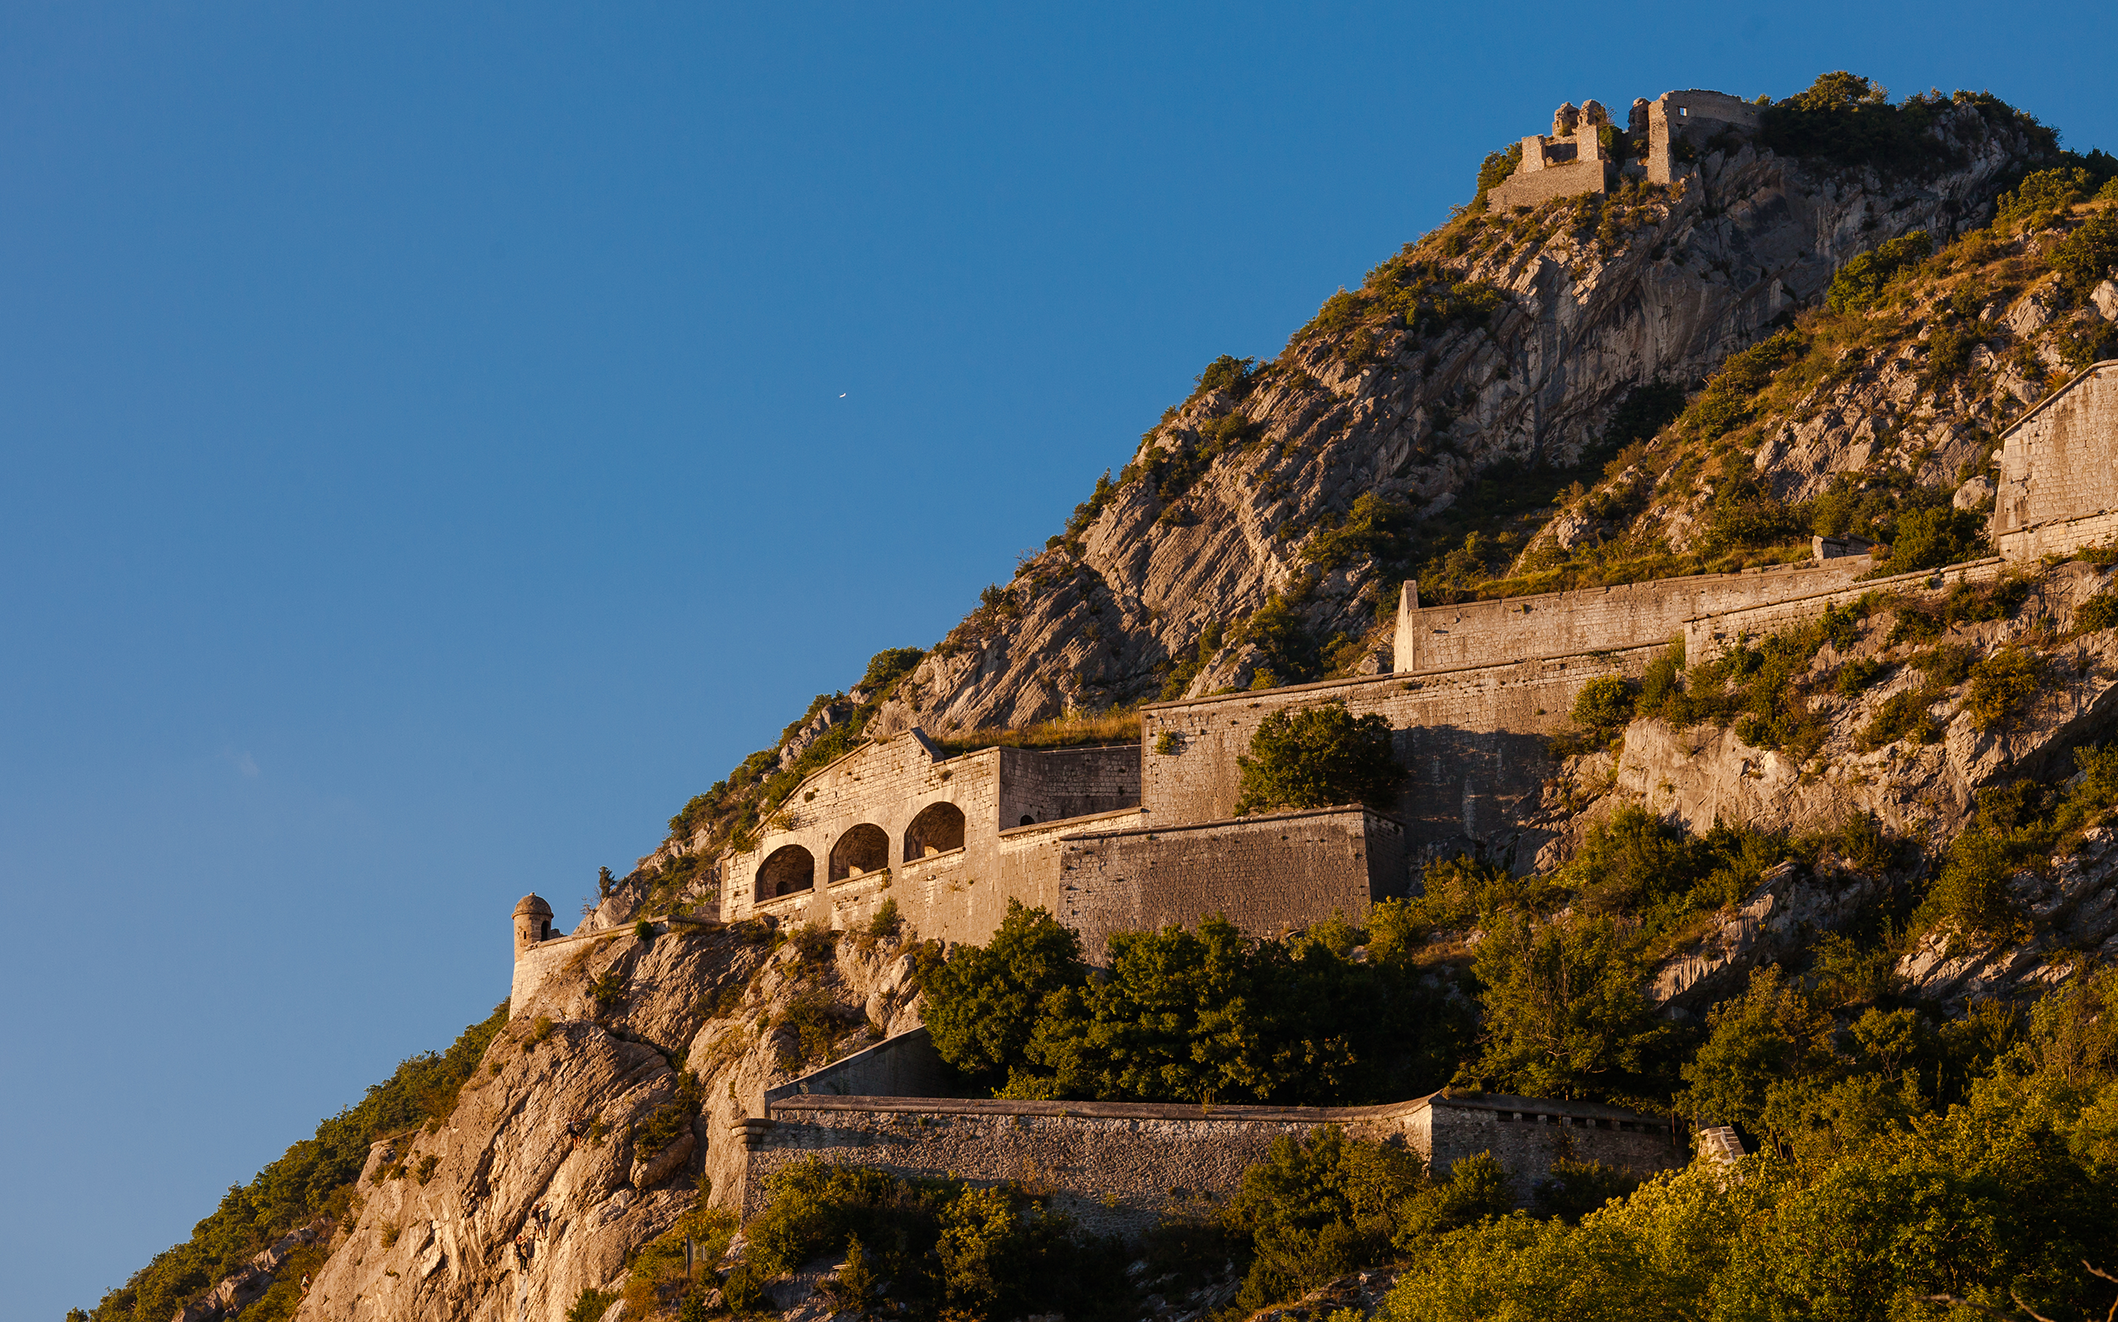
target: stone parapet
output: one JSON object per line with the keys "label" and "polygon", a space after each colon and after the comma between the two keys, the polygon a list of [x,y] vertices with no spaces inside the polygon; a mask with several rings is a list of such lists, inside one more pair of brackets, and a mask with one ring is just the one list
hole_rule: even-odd
{"label": "stone parapet", "polygon": [[[1232,819],[1241,786],[1238,758],[1249,754],[1251,738],[1266,717],[1284,710],[1340,701],[1356,716],[1377,714],[1392,728],[1393,756],[1409,773],[1389,816],[1404,824],[1409,853],[1499,842],[1517,830],[1518,807],[1538,794],[1552,767],[1547,740],[1567,730],[1572,702],[1587,681],[1609,673],[1637,677],[1668,646],[1666,637],[1653,645],[1460,669],[1340,680],[1143,706],[1143,806],[1158,828]],[[1520,841],[1533,847],[1542,841],[1523,834]]]}
{"label": "stone parapet", "polygon": [[1394,651],[1396,669],[1405,672],[1455,669],[1667,643],[1684,634],[1688,620],[1767,603],[1808,597],[1852,582],[1874,568],[1871,556],[1839,555],[1813,563],[1759,568],[1731,574],[1702,575],[1440,606],[1420,607],[1416,583],[1407,582],[1401,591]]}
{"label": "stone parapet", "polygon": [[2009,559],[2030,559],[2046,554],[2064,554],[2109,535],[2113,514],[2118,511],[2118,359],[2091,364],[2002,433],[1999,461],[1999,482],[1989,528],[1996,547]]}
{"label": "stone parapet", "polygon": [[809,1095],[770,1101],[766,1116],[741,1122],[748,1155],[741,1210],[746,1218],[765,1207],[773,1174],[805,1159],[883,1169],[902,1176],[956,1178],[979,1184],[1018,1182],[1099,1233],[1135,1237],[1172,1211],[1209,1205],[1236,1191],[1246,1170],[1266,1157],[1277,1138],[1299,1138],[1322,1125],[1338,1125],[1357,1137],[1404,1144],[1440,1174],[1473,1153],[1490,1152],[1509,1168],[1518,1202],[1526,1202],[1555,1159],[1599,1160],[1644,1175],[1684,1164],[1685,1152],[1669,1122],[1616,1108],[1493,1095],[1432,1096],[1379,1106],[1318,1108]]}
{"label": "stone parapet", "polygon": [[1762,637],[1815,619],[1832,606],[1848,605],[1867,595],[1938,590],[1960,583],[1985,583],[1997,578],[2006,566],[2002,557],[1992,557],[1947,567],[1887,576],[1851,584],[1812,595],[1714,614],[1688,621],[1684,631],[1686,665],[1704,664],[1720,658],[1741,639]]}

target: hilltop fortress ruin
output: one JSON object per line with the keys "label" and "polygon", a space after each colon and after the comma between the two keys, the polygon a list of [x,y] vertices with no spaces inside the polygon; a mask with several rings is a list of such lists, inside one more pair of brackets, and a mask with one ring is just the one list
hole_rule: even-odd
{"label": "hilltop fortress ruin", "polygon": [[1651,102],[1643,98],[1632,102],[1627,129],[1619,134],[1602,104],[1590,99],[1578,108],[1568,102],[1555,111],[1551,134],[1527,136],[1520,141],[1521,160],[1511,175],[1488,192],[1489,208],[1533,207],[1554,199],[1588,193],[1609,194],[1628,176],[1659,184],[1671,184],[1718,135],[1729,130],[1753,131],[1759,127],[1760,107],[1718,92],[1692,89],[1668,92]]}

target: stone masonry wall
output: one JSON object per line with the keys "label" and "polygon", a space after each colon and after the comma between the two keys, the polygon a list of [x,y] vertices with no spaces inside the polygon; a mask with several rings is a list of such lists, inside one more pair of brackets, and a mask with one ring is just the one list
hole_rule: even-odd
{"label": "stone masonry wall", "polygon": [[1619,170],[1616,162],[1603,160],[1576,160],[1553,164],[1531,171],[1518,170],[1487,192],[1488,208],[1496,211],[1516,206],[1535,207],[1555,198],[1591,193],[1605,194],[1612,190]]}
{"label": "stone masonry wall", "polygon": [[2000,453],[2000,482],[1990,526],[1997,549],[2009,559],[2024,559],[2081,545],[2047,546],[2037,533],[2048,526],[2118,513],[2118,360],[2092,365],[2005,432]]}
{"label": "stone masonry wall", "polygon": [[[942,759],[915,732],[864,746],[812,775],[788,800],[774,829],[764,832],[756,849],[731,856],[725,868],[721,916],[731,922],[755,916],[845,928],[867,919],[887,898],[896,901],[901,918],[924,937],[980,942],[999,926],[1009,899],[1056,908],[1059,859],[1054,840],[1068,833],[1130,824],[1137,811],[1140,755],[1136,746],[1049,750],[993,748]],[[906,834],[919,814],[936,803],[950,803],[964,813],[964,847],[920,858],[906,858]],[[879,827],[889,839],[888,867],[832,882],[830,856],[833,846],[859,824]],[[775,852],[791,844],[807,850],[814,863],[814,887],[761,901],[755,895],[758,870]],[[1029,826],[1013,825],[1026,815],[1037,819]]]}
{"label": "stone masonry wall", "polygon": [[1651,104],[1648,111],[1649,135],[1648,178],[1651,183],[1668,184],[1685,173],[1690,167],[1676,160],[1672,145],[1680,138],[1697,148],[1722,130],[1731,127],[1754,132],[1760,125],[1759,107],[1722,93],[1695,89],[1668,92]]}
{"label": "stone masonry wall", "polygon": [[1105,964],[1112,932],[1151,930],[1174,922],[1189,927],[1221,912],[1248,934],[1267,935],[1309,925],[1338,911],[1357,923],[1374,900],[1406,893],[1405,831],[1401,824],[1359,807],[1267,815],[1205,825],[1077,835],[1061,842],[1060,889],[1055,916],[1080,933],[1089,963]]}
{"label": "stone masonry wall", "polygon": [[1001,748],[998,826],[1003,831],[1027,825],[1088,816],[1138,806],[1140,791],[1140,748],[1137,744],[1040,750]]}
{"label": "stone masonry wall", "polygon": [[1645,1177],[1683,1164],[1684,1153],[1667,1123],[1614,1108],[1498,1095],[1436,1103],[1431,1109],[1427,1136],[1420,1146],[1432,1169],[1445,1171],[1465,1157],[1488,1151],[1508,1169],[1518,1204],[1527,1203],[1555,1160],[1596,1161]]}
{"label": "stone masonry wall", "polygon": [[1872,557],[1851,556],[1809,565],[1690,577],[1445,606],[1418,607],[1416,584],[1408,582],[1402,591],[1395,642],[1395,669],[1400,672],[1452,669],[1672,642],[1695,617],[1810,596],[1847,584],[1873,569]]}
{"label": "stone masonry wall", "polygon": [[958,1076],[941,1058],[925,1026],[896,1035],[817,1069],[793,1081],[766,1091],[766,1103],[805,1095],[834,1096],[951,1097],[958,1087]]}
{"label": "stone masonry wall", "polygon": [[2002,571],[2006,562],[1996,557],[1947,567],[1885,577],[1848,585],[1806,597],[1722,613],[1689,621],[1684,629],[1686,665],[1699,665],[1717,659],[1741,638],[1759,638],[1818,618],[1829,607],[1847,605],[1868,594],[1919,593],[1939,590],[1961,582],[1978,583],[1990,581]]}
{"label": "stone masonry wall", "polygon": [[[1238,796],[1239,756],[1248,755],[1252,735],[1265,717],[1283,709],[1339,701],[1356,715],[1379,713],[1392,726],[1394,754],[1409,776],[1390,815],[1406,825],[1408,848],[1415,854],[1450,849],[1468,841],[1495,842],[1515,831],[1518,810],[1552,772],[1545,741],[1568,728],[1572,701],[1588,679],[1614,673],[1637,677],[1664,648],[1657,645],[1414,676],[1398,674],[1143,706],[1143,807],[1156,829],[1230,819]],[[1524,835],[1516,854],[1526,861],[1543,839]]]}
{"label": "stone masonry wall", "polygon": [[1515,1098],[1426,1098],[1384,1106],[1341,1108],[1213,1107],[1119,1103],[822,1096],[812,1094],[771,1101],[765,1123],[746,1122],[750,1143],[741,1208],[746,1220],[766,1206],[774,1173],[806,1159],[879,1168],[904,1176],[961,1178],[981,1185],[1017,1180],[1096,1232],[1135,1237],[1170,1211],[1225,1197],[1239,1186],[1244,1171],[1267,1155],[1275,1138],[1299,1138],[1323,1124],[1338,1124],[1356,1137],[1404,1143],[1443,1176],[1460,1157],[1491,1150],[1509,1168],[1518,1204],[1526,1201],[1556,1155],[1622,1166],[1644,1175],[1681,1165],[1685,1156],[1666,1123],[1613,1108]]}

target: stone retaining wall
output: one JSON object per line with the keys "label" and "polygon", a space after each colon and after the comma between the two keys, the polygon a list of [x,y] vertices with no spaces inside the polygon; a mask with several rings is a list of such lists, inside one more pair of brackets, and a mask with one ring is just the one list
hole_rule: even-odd
{"label": "stone retaining wall", "polygon": [[1615,673],[1637,677],[1666,646],[1666,638],[1650,646],[1468,669],[1334,681],[1144,706],[1142,799],[1149,823],[1191,824],[1233,818],[1240,777],[1239,757],[1248,755],[1251,737],[1265,717],[1280,710],[1341,701],[1356,715],[1379,714],[1392,726],[1394,755],[1409,774],[1390,816],[1406,825],[1408,851],[1414,855],[1497,841],[1515,831],[1519,808],[1536,794],[1552,769],[1546,741],[1568,728],[1571,705],[1582,686],[1597,676]]}
{"label": "stone retaining wall", "polygon": [[1817,564],[1763,568],[1734,574],[1704,575],[1443,606],[1420,607],[1416,583],[1407,582],[1401,592],[1394,655],[1397,671],[1427,671],[1500,664],[1531,658],[1564,656],[1671,642],[1685,632],[1687,620],[1806,597],[1849,584],[1874,568],[1871,556],[1844,556]]}
{"label": "stone retaining wall", "polygon": [[1239,1187],[1244,1171],[1264,1158],[1279,1137],[1299,1138],[1321,1125],[1338,1124],[1355,1136],[1405,1144],[1442,1175],[1461,1157],[1489,1150],[1509,1168],[1518,1203],[1526,1203],[1554,1159],[1597,1160],[1645,1175],[1682,1165],[1687,1155],[1668,1122],[1615,1108],[1498,1096],[1432,1097],[1374,1107],[1300,1108],[879,1097],[825,1097],[812,1094],[771,1101],[765,1117],[740,1122],[734,1135],[749,1148],[741,1210],[746,1220],[767,1205],[773,1174],[805,1160],[878,1168],[903,1176],[961,1178],[980,1185],[1017,1181],[1096,1232],[1135,1237],[1169,1212],[1224,1198]]}
{"label": "stone retaining wall", "polygon": [[2118,507],[2118,359],[2091,365],[2002,433],[2000,480],[1989,528],[1997,549],[2008,559],[2022,559],[2074,550],[2085,541],[2064,542],[2066,534],[2082,535],[2090,529],[2070,525],[2095,518],[2095,532],[2104,535]]}
{"label": "stone retaining wall", "polygon": [[1337,911],[1357,923],[1375,900],[1407,893],[1404,825],[1377,813],[1356,807],[1258,816],[1192,826],[1075,835],[1062,841],[1057,917],[1081,935],[1085,955],[1094,966],[1105,964],[1112,932],[1152,930],[1173,923],[1194,928],[1202,918],[1222,913],[1248,934],[1268,935],[1304,927]]}

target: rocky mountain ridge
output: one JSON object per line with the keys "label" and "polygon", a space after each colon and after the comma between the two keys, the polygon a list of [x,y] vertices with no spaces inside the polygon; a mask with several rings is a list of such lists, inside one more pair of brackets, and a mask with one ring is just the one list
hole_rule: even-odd
{"label": "rocky mountain ridge", "polygon": [[[1903,235],[1956,236],[1990,219],[1996,192],[2045,158],[2050,143],[2018,121],[1965,101],[1940,114],[1934,140],[1945,166],[1916,178],[1806,163],[1748,139],[1705,154],[1684,186],[1658,191],[1636,180],[1598,206],[1569,199],[1519,216],[1469,212],[1382,266],[1362,290],[1336,295],[1272,364],[1215,363],[1194,395],[1146,434],[1131,466],[930,654],[816,703],[747,773],[751,785],[791,776],[844,740],[913,727],[961,736],[1188,693],[1390,668],[1384,616],[1408,557],[1487,526],[1463,517],[1496,465],[1570,466],[1632,441],[1631,458],[1587,479],[1496,558],[1495,573],[1638,539],[1681,550],[1711,538],[1732,486],[1724,471],[1672,461],[1684,418],[1661,460],[1644,445],[1678,410],[1666,387],[1698,385],[1823,297],[1845,261]],[[565,1318],[587,1291],[622,1295],[605,1318],[674,1309],[668,1250],[730,1194],[730,1125],[809,1063],[918,1022],[913,950],[900,932],[800,933],[684,922],[715,890],[710,848],[730,823],[680,817],[667,844],[609,890],[578,930],[600,936],[512,1017],[448,1119],[374,1149],[344,1219],[308,1227],[330,1250],[294,1317]],[[1843,821],[1849,806],[1931,852],[1976,810],[1978,792],[2014,767],[2063,778],[2067,753],[2118,715],[2118,634],[2074,628],[2083,605],[2107,592],[2108,566],[2077,563],[2042,570],[2013,609],[1916,636],[1897,627],[1920,604],[1884,602],[1804,658],[1793,680],[1818,723],[1769,741],[1738,723],[1640,714],[1612,746],[1580,754],[1547,790],[1556,867],[1585,829],[1622,807],[1642,805],[1702,830],[1724,815],[1790,835]],[[1964,351],[1974,379],[1939,395],[1929,389],[1950,291],[1922,295],[1881,354],[1756,415],[1740,458],[1772,502],[1819,501],[1839,478],[1893,471],[1924,487],[1953,487],[1982,462],[1997,421],[2037,396],[2090,319],[2118,320],[2118,292],[2067,305],[2030,286],[1962,312],[1986,338]],[[1964,951],[1939,934],[1900,959],[1895,976],[1938,1003],[2041,984],[2088,950],[2118,955],[2118,849],[2098,826],[2081,843],[2009,876],[2032,927],[2015,940]],[[1694,1013],[1906,883],[1833,866],[1781,864],[1653,973],[1654,1003]],[[2034,702],[1995,723],[1973,710],[1973,676],[1923,659],[1954,647],[1967,659],[2026,649],[2046,668]],[[259,1297],[293,1240],[253,1275],[215,1285],[182,1318],[210,1322]],[[1168,1314],[1185,1316],[1233,1297],[1218,1283]],[[1368,532],[1378,499],[1401,511],[1395,532]],[[2032,259],[2043,240],[2031,233],[1994,261]]]}
{"label": "rocky mountain ridge", "polygon": [[[1444,514],[1483,472],[1502,462],[1566,467],[1592,448],[1632,392],[1659,382],[1696,383],[1791,312],[1820,300],[1840,263],[1913,230],[1948,237],[1988,220],[1997,189],[2039,157],[2038,140],[2020,129],[1996,129],[1968,104],[1944,116],[1936,134],[1959,147],[1958,163],[1918,181],[1811,167],[1750,141],[1705,156],[1696,174],[1667,190],[1633,181],[1601,207],[1563,199],[1524,216],[1464,215],[1378,269],[1361,295],[1338,294],[1272,364],[1204,376],[1200,390],[1146,435],[1126,477],[1057,545],[1031,560],[917,668],[877,717],[878,732],[1014,727],[1154,696],[1218,624],[1225,631],[1181,692],[1245,686],[1275,662],[1272,645],[1237,627],[1280,595],[1310,639],[1337,640],[1339,669],[1388,668],[1387,642],[1373,629],[1390,587],[1371,556],[1324,568],[1310,552],[1363,494],[1401,500],[1425,519]],[[1837,423],[1851,437],[1865,421],[1856,414]]]}

